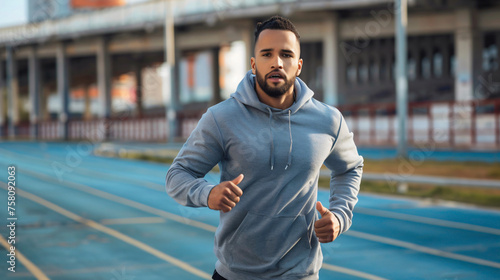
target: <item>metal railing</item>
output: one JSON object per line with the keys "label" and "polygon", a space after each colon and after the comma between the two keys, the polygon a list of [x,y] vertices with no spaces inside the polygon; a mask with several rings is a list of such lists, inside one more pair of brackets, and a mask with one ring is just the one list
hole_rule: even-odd
{"label": "metal railing", "polygon": [[[498,180],[477,179],[457,178],[448,177],[432,176],[415,175],[401,174],[390,174],[368,173],[364,172],[361,180],[386,182],[391,184],[396,183],[407,183],[426,184],[444,186],[457,186],[464,187],[485,188],[500,189],[500,181]],[[322,177],[330,177],[330,171],[326,170],[321,170],[320,175]]]}

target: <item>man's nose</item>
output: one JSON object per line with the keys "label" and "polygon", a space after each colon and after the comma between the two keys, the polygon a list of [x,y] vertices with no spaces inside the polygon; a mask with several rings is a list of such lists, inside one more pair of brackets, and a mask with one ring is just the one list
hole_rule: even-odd
{"label": "man's nose", "polygon": [[275,69],[282,69],[283,67],[283,62],[281,58],[282,57],[276,56],[274,60],[273,61],[272,68]]}

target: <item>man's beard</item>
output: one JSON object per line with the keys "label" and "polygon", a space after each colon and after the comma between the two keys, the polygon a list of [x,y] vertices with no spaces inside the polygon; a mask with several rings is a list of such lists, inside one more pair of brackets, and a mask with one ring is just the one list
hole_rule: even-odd
{"label": "man's beard", "polygon": [[259,75],[259,73],[256,69],[256,75],[257,81],[261,89],[269,96],[275,98],[279,97],[285,94],[291,87],[294,83],[297,76],[295,75],[289,79],[285,78],[284,77],[285,82],[284,84],[280,86],[274,87],[269,86],[264,76]]}

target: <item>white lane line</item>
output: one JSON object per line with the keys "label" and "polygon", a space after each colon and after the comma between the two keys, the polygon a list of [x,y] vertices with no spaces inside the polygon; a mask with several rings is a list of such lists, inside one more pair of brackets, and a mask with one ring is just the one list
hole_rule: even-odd
{"label": "white lane line", "polygon": [[324,268],[333,271],[339,272],[341,273],[350,275],[365,279],[372,280],[388,280],[385,278],[379,277],[374,275],[346,268],[329,264],[325,263],[323,263],[322,268]]}
{"label": "white lane line", "polygon": [[500,263],[463,255],[448,252],[407,242],[385,237],[370,234],[351,230],[348,231],[343,234],[347,235],[372,241],[395,246],[404,248],[428,254],[437,256],[466,262],[496,268],[500,268]]}
{"label": "white lane line", "polygon": [[[180,268],[203,279],[211,279],[211,275],[208,274],[192,266],[187,263],[175,258],[160,251],[148,245],[122,233],[91,220],[82,217],[55,204],[35,195],[17,188],[17,194],[33,201],[71,219],[121,240],[152,255],[153,255]],[[7,189],[2,181],[2,188]]]}
{"label": "white lane line", "polygon": [[136,217],[132,218],[122,218],[108,219],[104,219],[100,220],[100,223],[104,225],[108,225],[127,224],[144,224],[161,223],[165,223],[166,219],[159,217]]}
{"label": "white lane line", "polygon": [[[49,278],[35,265],[28,259],[16,248],[15,252],[16,256],[16,257],[28,270],[37,280],[49,280]],[[10,246],[16,246],[14,245],[9,245],[7,241],[0,234],[0,244],[5,248],[7,252],[10,252]]]}
{"label": "white lane line", "polygon": [[358,207],[354,209],[355,213],[359,213],[367,215],[376,216],[401,220],[409,221],[426,224],[439,226],[443,227],[459,229],[478,232],[496,235],[500,235],[500,229],[498,229],[481,226],[463,223],[431,218],[424,217],[407,214],[400,213],[396,213],[388,211],[373,209]]}

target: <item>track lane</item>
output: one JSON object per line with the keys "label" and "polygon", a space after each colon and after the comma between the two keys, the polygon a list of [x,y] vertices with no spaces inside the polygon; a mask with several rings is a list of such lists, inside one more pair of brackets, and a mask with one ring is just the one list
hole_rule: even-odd
{"label": "track lane", "polygon": [[[137,193],[133,190],[142,188],[144,190],[144,186],[138,185],[136,181],[131,184],[124,184],[123,180],[129,182],[134,180],[134,176],[131,176],[127,173],[123,173],[121,180],[122,182],[117,184],[102,186],[93,185],[92,187],[99,188],[103,188],[107,191],[113,192],[117,195],[127,196],[127,199],[144,203],[146,205],[151,205],[155,208],[165,208],[170,211],[178,213],[183,219],[187,217],[190,218],[203,221],[207,221],[214,226],[217,224],[218,217],[209,211],[205,211],[198,209],[191,209],[183,207],[180,207],[174,203],[173,205],[178,206],[172,208],[171,201],[168,201],[168,196],[166,196],[161,199],[154,199],[151,204],[149,198],[155,194],[150,193],[139,196],[134,196],[129,194]],[[365,206],[373,207],[368,209],[383,209],[383,211],[388,211],[396,213],[400,213],[403,212],[403,214],[409,213],[413,215],[421,213],[432,213],[433,210],[426,210],[429,208],[437,208],[430,205],[413,205],[407,201],[394,199],[395,200],[389,199],[382,203],[372,201],[378,199],[382,200],[387,200],[383,198],[378,198],[374,199],[370,196],[365,196],[361,195],[358,207],[369,208]],[[387,222],[387,217],[381,217],[384,215],[374,219],[367,219],[367,221],[358,221],[357,219],[362,219],[363,213],[358,213],[355,215],[355,222],[353,228],[352,227],[353,232],[358,230],[359,225],[366,225],[369,230],[363,231],[369,233],[373,231],[373,225]],[[84,174],[88,172],[82,168],[92,168],[92,158],[88,157],[81,165],[82,169],[76,167],[74,172],[70,173],[68,178],[65,178],[65,182],[73,181],[76,179],[86,181],[89,180],[87,175],[86,180]],[[325,261],[330,260],[332,264],[338,265],[342,264],[342,260],[337,258],[329,258],[329,256],[336,255],[343,256],[344,252],[339,252],[339,248],[333,247],[337,253],[328,253],[330,247],[323,247],[325,252],[326,252]],[[129,164],[144,166],[148,166],[147,170],[156,170],[153,172],[148,174],[148,176],[155,176],[155,174],[162,174],[161,179],[163,179],[165,170],[161,170],[161,168],[156,169],[155,167],[149,168],[150,164],[133,162],[135,163],[128,163]],[[119,172],[119,170],[110,170],[108,167],[107,172],[102,172],[102,168],[94,175],[105,179],[100,181],[113,180],[118,180],[114,174],[110,177],[105,177],[107,173]],[[437,211],[436,216],[453,217],[461,215],[447,209],[446,209],[445,214]],[[374,267],[370,267],[367,269],[360,269],[363,271],[367,271],[377,275],[384,275],[385,277],[398,274],[393,273],[391,274],[384,273],[380,274],[373,272],[377,271]],[[355,268],[364,267],[364,265],[360,265],[358,261],[342,267],[350,268],[348,267]],[[348,240],[358,240],[352,242],[360,242],[358,237],[346,236],[342,236],[339,242],[343,239]],[[480,218],[480,223],[482,227],[487,226],[492,226],[487,224],[488,220],[491,222],[491,219],[485,219],[483,222]],[[409,227],[413,227],[417,228],[423,223],[418,221],[414,221],[415,223],[409,225]],[[320,191],[320,199],[327,202],[327,195]],[[37,171],[50,173],[50,167],[45,166],[45,169],[41,168]],[[473,211],[460,209],[461,214],[463,218],[463,213],[474,213],[477,211]],[[413,237],[410,235],[406,236],[402,235],[397,237],[404,237],[403,241]],[[497,213],[493,212],[493,214],[489,213],[493,217],[498,217]],[[385,250],[391,246],[380,246]],[[59,159],[64,156],[64,153],[60,153]],[[156,193],[163,190],[158,187]],[[480,210],[478,213],[473,215],[481,216]],[[434,226],[443,228],[441,225],[434,225]],[[403,221],[406,219],[394,219]],[[143,170],[145,168],[138,168],[139,170]],[[94,181],[93,184],[97,184],[99,183]],[[166,201],[162,199],[166,197],[167,197]],[[53,159],[58,159],[57,157],[53,157]],[[23,165],[29,163],[23,162]],[[164,206],[168,204],[168,208]],[[396,227],[400,224],[396,223]],[[406,250],[402,250],[402,252],[406,252]],[[113,165],[109,164],[110,168]],[[419,263],[420,259],[416,262]],[[100,159],[101,164],[103,164]]]}

